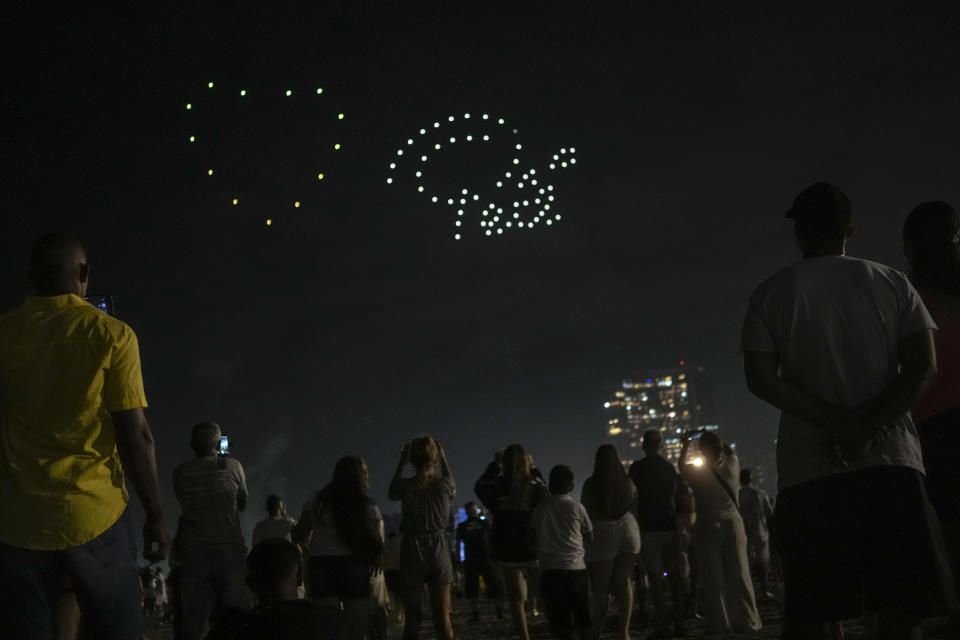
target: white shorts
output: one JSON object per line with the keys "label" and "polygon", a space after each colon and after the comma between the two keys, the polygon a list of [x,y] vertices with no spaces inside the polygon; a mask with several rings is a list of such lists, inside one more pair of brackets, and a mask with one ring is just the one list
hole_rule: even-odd
{"label": "white shorts", "polygon": [[641,547],[641,541],[640,532],[635,518],[629,511],[617,520],[613,521],[594,521],[594,541],[586,547],[585,562],[596,562],[610,560],[619,555],[628,554],[639,554]]}

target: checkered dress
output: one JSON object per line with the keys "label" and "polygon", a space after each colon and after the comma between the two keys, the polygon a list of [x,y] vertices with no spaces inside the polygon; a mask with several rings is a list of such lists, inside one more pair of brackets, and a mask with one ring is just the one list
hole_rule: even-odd
{"label": "checkered dress", "polygon": [[411,478],[403,480],[401,495],[404,528],[400,561],[400,573],[405,585],[416,586],[424,584],[446,584],[455,582],[455,574],[449,547],[449,518],[450,502],[456,493],[455,482],[450,478],[438,478],[419,488]]}

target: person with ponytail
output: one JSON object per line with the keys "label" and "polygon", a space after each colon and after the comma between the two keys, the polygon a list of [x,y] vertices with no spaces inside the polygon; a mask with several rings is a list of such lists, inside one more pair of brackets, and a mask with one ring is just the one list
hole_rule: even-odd
{"label": "person with ponytail", "polygon": [[504,449],[495,451],[495,459],[474,486],[474,491],[494,518],[490,539],[494,557],[502,570],[507,598],[516,630],[522,640],[529,640],[524,603],[526,599],[524,585],[536,592],[539,584],[538,563],[530,521],[534,507],[550,496],[547,487],[535,477],[531,469],[532,457],[528,456],[520,444],[512,444]]}
{"label": "person with ponytail", "polygon": [[343,607],[349,624],[351,640],[367,639],[370,613],[370,576],[381,570],[383,550],[383,524],[380,510],[368,494],[370,484],[367,466],[362,457],[347,455],[337,461],[331,481],[307,499],[299,520],[292,530],[292,538],[295,544],[308,546],[309,556],[306,565],[306,596],[321,606]]}
{"label": "person with ponytail", "polygon": [[[946,202],[933,201],[918,205],[908,215],[902,231],[904,251],[910,267],[910,278],[940,330],[933,333],[938,374],[936,379],[911,410],[920,436],[929,497],[939,517],[954,576],[960,576],[960,466],[957,462],[960,457],[960,244],[960,215]],[[955,632],[960,631],[960,620],[955,613],[950,622]]]}
{"label": "person with ponytail", "polygon": [[[404,531],[401,547],[399,572],[401,577],[405,613],[404,640],[416,640],[421,624],[421,594],[424,583],[429,589],[433,622],[439,640],[452,640],[453,632],[450,619],[451,601],[451,586],[456,580],[449,544],[448,525],[451,501],[456,495],[455,482],[443,448],[437,440],[430,436],[420,436],[403,445],[398,466],[389,486],[389,499],[401,501]],[[405,478],[401,475],[409,462],[416,471],[413,477]]]}

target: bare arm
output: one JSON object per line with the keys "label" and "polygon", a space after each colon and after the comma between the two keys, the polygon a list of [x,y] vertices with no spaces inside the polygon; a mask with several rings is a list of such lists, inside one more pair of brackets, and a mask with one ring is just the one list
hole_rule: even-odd
{"label": "bare arm", "polygon": [[448,478],[453,480],[452,472],[445,454],[445,450],[441,445],[439,448],[439,464],[442,478]]}
{"label": "bare arm", "polygon": [[785,413],[796,416],[812,424],[823,427],[831,427],[842,418],[845,412],[844,408],[827,402],[793,383],[782,378],[779,371],[780,365],[779,354],[771,352],[744,351],[744,369],[748,389],[754,394]]}
{"label": "bare arm", "polygon": [[402,474],[408,460],[409,452],[409,443],[405,443],[401,449],[401,453],[397,468],[391,480],[388,491],[388,498],[391,500],[400,500],[402,497]]}
{"label": "bare arm", "polygon": [[312,522],[311,515],[305,508],[301,514],[300,518],[296,524],[291,528],[291,539],[294,544],[299,545],[303,544],[308,538],[312,531]]}
{"label": "bare arm", "polygon": [[[155,456],[155,444],[152,432],[142,409],[141,408],[113,412],[111,416],[116,435],[117,447],[123,469],[130,481],[145,511],[146,519],[143,530],[144,542],[144,556],[151,561],[159,561],[166,557],[170,547],[171,537],[164,523]],[[152,552],[150,548],[155,541],[159,549]]]}
{"label": "bare arm", "polygon": [[901,366],[898,377],[877,397],[867,405],[854,412],[854,427],[872,435],[909,411],[935,379],[937,371],[933,334],[932,330],[923,330],[903,338],[898,345]]}

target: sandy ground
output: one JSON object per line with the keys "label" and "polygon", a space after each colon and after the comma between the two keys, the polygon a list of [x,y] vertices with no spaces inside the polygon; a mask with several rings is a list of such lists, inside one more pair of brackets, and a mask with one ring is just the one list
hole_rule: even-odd
{"label": "sandy ground", "polygon": [[[481,618],[479,622],[468,622],[470,607],[464,599],[455,599],[454,604],[453,623],[456,637],[465,640],[478,640],[482,639],[503,640],[515,638],[509,618],[498,620],[493,607],[485,601],[481,607]],[[782,593],[777,593],[774,598],[761,600],[759,606],[764,628],[754,633],[740,636],[732,635],[721,636],[724,640],[737,638],[764,639],[779,638],[781,629],[782,603]],[[144,635],[150,640],[172,640],[173,634],[168,624],[147,624]],[[924,622],[924,638],[947,638],[944,619],[931,619]],[[635,610],[630,636],[635,640],[640,640],[652,633],[653,629]],[[547,640],[550,636],[545,616],[532,618],[531,637],[540,640]],[[849,621],[844,624],[847,639],[866,638],[867,634],[861,621]],[[688,638],[718,637],[705,634],[701,621],[692,617],[688,622]],[[420,637],[426,640],[436,637],[426,614]],[[611,639],[616,638],[613,619],[609,619],[602,638]],[[392,625],[389,632],[389,640],[399,639],[402,635],[402,628]],[[646,612],[653,614],[648,603]]]}

